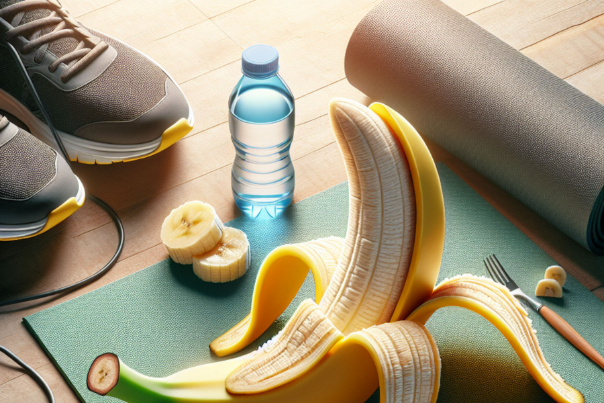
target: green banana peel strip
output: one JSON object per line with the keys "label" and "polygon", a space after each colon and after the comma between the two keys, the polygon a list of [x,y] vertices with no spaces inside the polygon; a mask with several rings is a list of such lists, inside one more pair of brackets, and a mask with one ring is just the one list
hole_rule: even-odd
{"label": "green banana peel strip", "polygon": [[[436,345],[424,326],[408,321],[401,321],[394,323],[388,323],[351,334],[334,345],[324,357],[306,373],[294,380],[267,392],[248,395],[227,393],[224,382],[230,373],[258,353],[253,353],[226,361],[203,365],[185,370],[165,378],[153,378],[142,375],[119,360],[119,372],[116,385],[105,394],[132,403],[219,403],[244,401],[248,403],[284,402],[293,403],[363,403],[380,387],[382,403],[393,403],[402,401],[416,403],[435,403],[438,392],[440,375],[440,360]],[[423,360],[418,360],[416,350],[424,351]],[[404,373],[397,370],[397,365],[403,365]]]}
{"label": "green banana peel strip", "polygon": [[559,403],[584,403],[584,398],[581,393],[564,382],[561,376],[554,371],[546,360],[540,348],[536,333],[526,311],[506,287],[490,279],[477,277],[470,275],[465,275],[452,278],[444,281],[436,287],[432,295],[428,300],[409,315],[407,319],[424,324],[432,315],[438,309],[451,306],[466,308],[485,318],[499,330],[509,342],[529,372],[546,393]]}
{"label": "green banana peel strip", "polygon": [[287,245],[276,248],[266,257],[259,270],[255,286],[250,313],[240,322],[210,344],[210,348],[217,356],[222,357],[240,351],[256,339],[285,311],[300,289],[309,271],[313,274],[316,303],[320,301],[333,273],[344,242],[343,238],[331,237],[299,244]]}

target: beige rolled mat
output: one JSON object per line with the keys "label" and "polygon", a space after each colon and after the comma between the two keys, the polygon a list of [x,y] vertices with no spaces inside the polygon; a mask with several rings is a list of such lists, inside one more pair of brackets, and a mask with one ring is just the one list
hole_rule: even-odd
{"label": "beige rolled mat", "polygon": [[604,256],[604,106],[584,94],[438,0],[386,0],[371,11],[359,24],[351,37],[345,57],[345,70],[349,82],[374,100],[391,106],[410,122],[420,133],[443,147],[504,189],[593,253]]}

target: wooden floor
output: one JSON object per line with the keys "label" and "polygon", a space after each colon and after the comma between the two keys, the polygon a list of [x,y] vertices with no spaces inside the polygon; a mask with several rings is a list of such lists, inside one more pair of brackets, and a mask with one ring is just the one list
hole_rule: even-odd
{"label": "wooden floor", "polygon": [[[161,222],[171,209],[189,200],[200,199],[213,204],[225,223],[238,214],[231,195],[230,170],[234,155],[227,123],[227,97],[240,76],[240,54],[243,49],[258,42],[277,46],[281,56],[281,73],[296,97],[297,123],[292,151],[297,177],[295,197],[298,201],[346,180],[344,169],[327,117],[327,103],[333,97],[347,97],[367,104],[371,101],[345,81],[343,59],[348,39],[357,23],[378,1],[370,0],[61,0],[67,9],[82,22],[137,47],[164,66],[182,87],[195,110],[196,124],[189,136],[158,156],[132,163],[109,166],[79,166],[75,169],[89,193],[100,196],[118,211],[124,222],[127,239],[125,249],[114,269],[99,281],[72,294],[39,304],[0,310],[0,345],[7,347],[38,371],[52,387],[58,402],[74,402],[78,399],[20,321],[23,317],[80,295],[148,266],[168,256],[158,238]],[[604,102],[604,0],[444,0],[451,6],[598,101]],[[74,216],[48,233],[30,240],[0,244],[0,300],[35,293],[73,282],[95,272],[112,255],[116,243],[114,227],[107,216],[90,202]],[[595,257],[529,210],[437,146],[429,144],[436,159],[443,161],[599,297],[604,300],[604,259]],[[4,356],[0,356],[0,402],[47,402],[36,383]]]}

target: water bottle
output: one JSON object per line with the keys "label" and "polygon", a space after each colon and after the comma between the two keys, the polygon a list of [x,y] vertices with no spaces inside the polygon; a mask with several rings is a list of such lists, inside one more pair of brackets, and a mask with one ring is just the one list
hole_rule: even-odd
{"label": "water bottle", "polygon": [[295,180],[294,169],[289,153],[295,125],[294,97],[286,84],[278,74],[279,62],[279,54],[275,48],[265,45],[253,45],[242,52],[242,68],[243,76],[232,91],[229,100],[229,128],[236,151],[236,156],[233,164],[231,181],[235,203],[242,212],[254,218],[259,216],[263,211],[270,217],[277,217],[292,202]]}

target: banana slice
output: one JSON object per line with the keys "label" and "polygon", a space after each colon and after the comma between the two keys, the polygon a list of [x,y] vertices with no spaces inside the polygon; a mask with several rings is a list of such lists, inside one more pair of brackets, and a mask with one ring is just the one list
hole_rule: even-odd
{"label": "banana slice", "polygon": [[193,256],[202,254],[214,248],[223,235],[223,225],[213,207],[209,204],[198,201],[191,201],[173,210],[164,221],[161,230],[161,238],[168,251],[171,258],[176,262],[182,264],[189,264],[193,263]]}
{"label": "banana slice", "polygon": [[111,353],[106,353],[96,358],[90,367],[89,374],[87,381],[88,388],[92,391],[103,396],[113,389],[117,383],[119,378],[119,361],[116,355]]}
{"label": "banana slice", "polygon": [[234,228],[224,227],[222,237],[214,247],[214,248],[204,254],[193,257],[193,268],[196,275],[204,281],[216,283],[232,281],[244,275],[249,267],[251,259],[249,244],[246,234],[242,231]]}
{"label": "banana slice", "polygon": [[561,267],[557,265],[554,265],[547,268],[545,274],[545,279],[553,279],[557,281],[560,285],[562,287],[564,286],[566,281],[567,277],[565,270]]}
{"label": "banana slice", "polygon": [[562,288],[559,282],[554,279],[544,279],[540,280],[536,288],[535,295],[541,297],[549,297],[562,298],[563,294]]}

